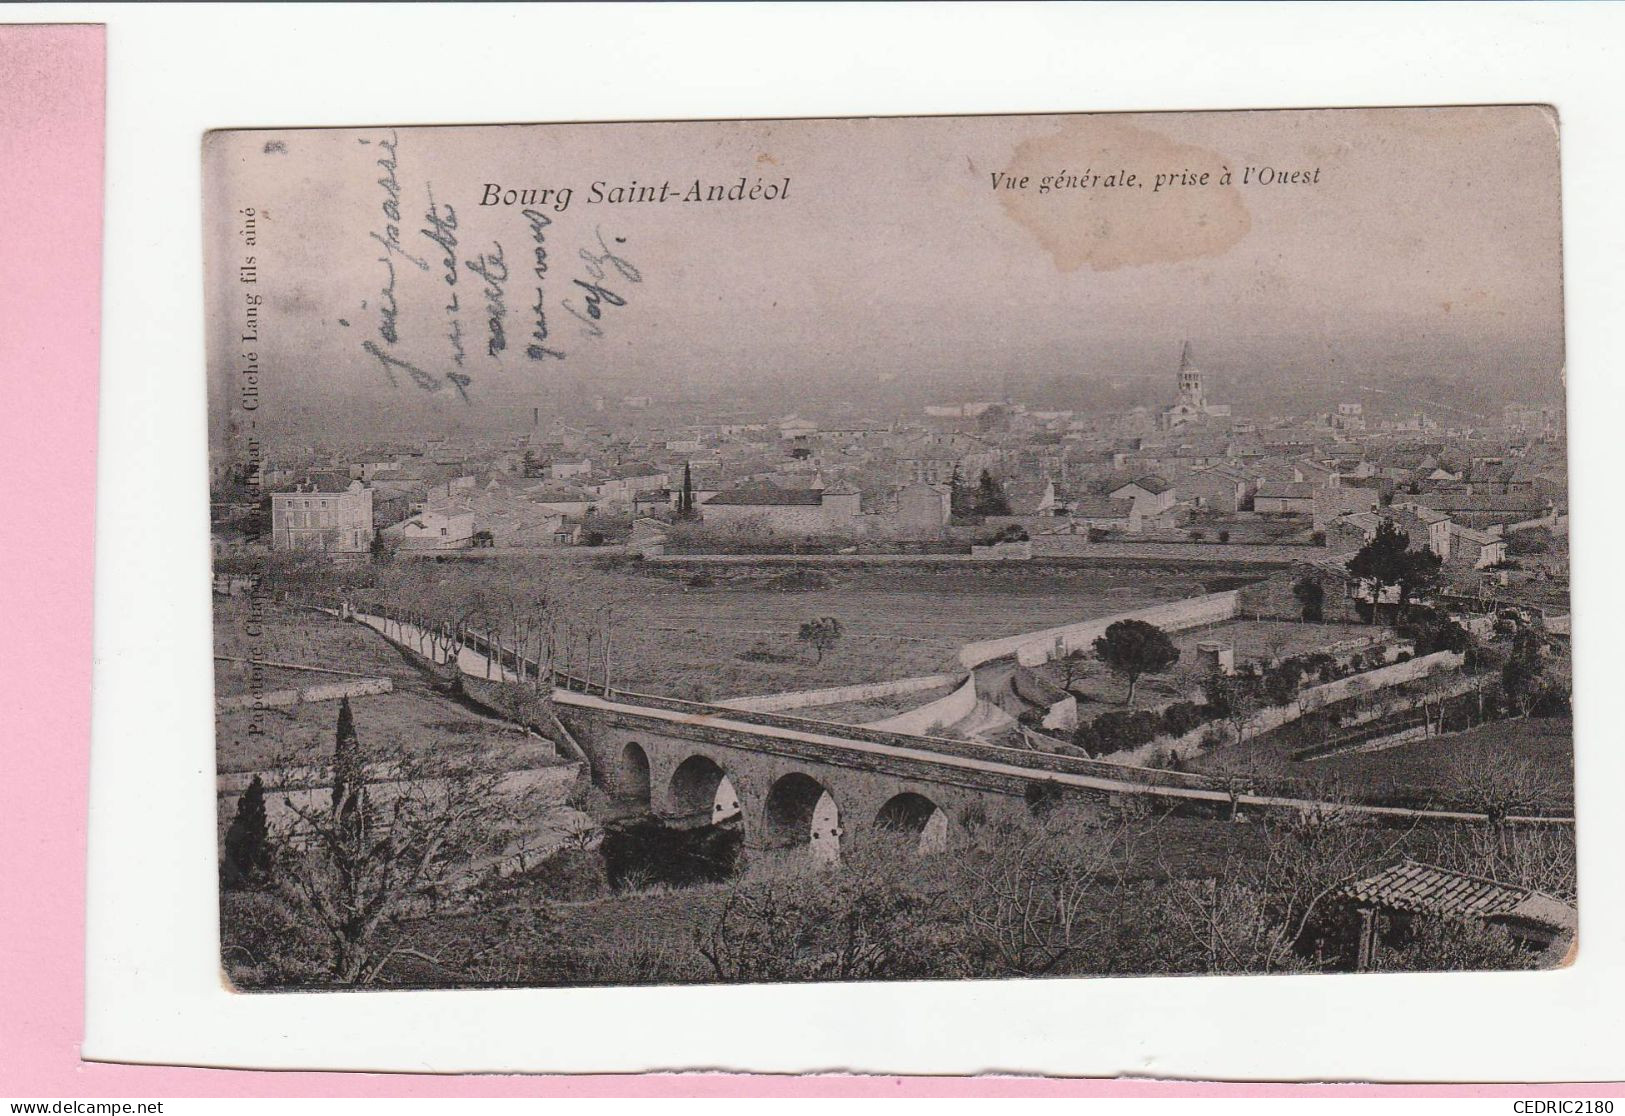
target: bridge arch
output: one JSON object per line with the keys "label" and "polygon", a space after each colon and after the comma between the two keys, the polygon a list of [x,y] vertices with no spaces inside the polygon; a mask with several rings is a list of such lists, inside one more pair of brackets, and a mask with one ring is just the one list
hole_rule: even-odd
{"label": "bridge arch", "polygon": [[651,801],[651,780],[649,755],[642,745],[635,740],[627,742],[622,750],[616,782],[618,791],[622,796],[633,800],[643,806],[648,806]]}
{"label": "bridge arch", "polygon": [[740,816],[739,796],[731,779],[717,762],[705,754],[694,754],[686,758],[673,772],[669,786],[669,798],[676,815],[686,818],[704,818],[707,824],[717,824]]}
{"label": "bridge arch", "polygon": [[839,860],[841,820],[835,799],[827,787],[813,776],[793,771],[775,781],[768,793],[763,809],[762,842],[766,848],[806,848],[814,862],[833,863]]}
{"label": "bridge arch", "polygon": [[923,855],[941,852],[947,848],[949,824],[946,812],[930,798],[916,792],[908,791],[894,795],[882,805],[875,818],[875,828],[878,836],[908,845],[913,851]]}

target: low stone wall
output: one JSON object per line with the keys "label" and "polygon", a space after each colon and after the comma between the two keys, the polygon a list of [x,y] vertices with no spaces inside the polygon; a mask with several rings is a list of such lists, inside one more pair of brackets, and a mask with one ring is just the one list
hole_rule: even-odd
{"label": "low stone wall", "polygon": [[985,545],[972,545],[971,556],[974,561],[1020,561],[1031,560],[1033,553],[1031,542],[1010,542]]}
{"label": "low stone wall", "polygon": [[1185,599],[1068,625],[965,645],[960,652],[960,662],[969,668],[1013,653],[1020,665],[1033,666],[1086,648],[1113,623],[1125,619],[1139,619],[1168,631],[1176,631],[1217,623],[1236,616],[1239,606],[1239,594],[1233,590]]}
{"label": "low stone wall", "polygon": [[1045,715],[1040,723],[1042,728],[1071,733],[1078,724],[1077,700],[1071,693],[1052,683],[1029,667],[1017,664],[1012,676],[1012,685],[1017,695],[1026,701],[1045,710]]}
{"label": "low stone wall", "polygon": [[1302,712],[1306,713],[1354,696],[1403,684],[1440,672],[1459,669],[1464,661],[1464,655],[1456,652],[1441,651],[1305,689],[1299,694],[1297,703]]}
{"label": "low stone wall", "polygon": [[278,708],[313,702],[334,701],[344,698],[383,694],[393,691],[392,681],[387,678],[365,678],[356,681],[326,684],[296,689],[283,689],[260,694],[242,694],[219,698],[216,706],[221,711],[254,708]]}
{"label": "low stone wall", "polygon": [[667,553],[645,558],[648,562],[670,564],[755,565],[787,564],[810,565],[828,565],[933,563],[940,564],[969,563],[974,560],[969,553],[832,553],[802,554],[774,553],[728,554],[722,553]]}
{"label": "low stone wall", "polygon": [[937,700],[895,716],[867,724],[861,727],[888,732],[922,735],[930,735],[933,729],[954,724],[966,718],[975,710],[978,701],[975,677],[971,675],[952,693]]}
{"label": "low stone wall", "polygon": [[959,674],[936,674],[881,682],[733,698],[715,703],[726,708],[758,712],[775,712],[800,708],[842,704],[928,691],[960,682]]}
{"label": "low stone wall", "polygon": [[1245,563],[1283,565],[1324,557],[1329,552],[1323,547],[1304,544],[1260,544],[1201,542],[1137,542],[1115,541],[1091,542],[1086,535],[1035,535],[1032,540],[1034,557],[1075,557]]}
{"label": "low stone wall", "polygon": [[[1259,711],[1246,725],[1248,735],[1256,737],[1333,703],[1399,686],[1434,674],[1458,670],[1464,661],[1463,654],[1445,651],[1395,664],[1305,689],[1293,701],[1281,706],[1269,706]],[[1209,722],[1181,736],[1157,738],[1140,747],[1099,757],[1108,762],[1134,766],[1144,765],[1159,753],[1188,756],[1199,750],[1206,735],[1216,728],[1227,735],[1231,729],[1225,722]],[[1384,717],[1412,706],[1414,699],[1402,696],[1393,700],[1377,702],[1342,722],[1347,728]],[[1451,689],[1456,693],[1469,691],[1473,684],[1470,679],[1462,678]]]}

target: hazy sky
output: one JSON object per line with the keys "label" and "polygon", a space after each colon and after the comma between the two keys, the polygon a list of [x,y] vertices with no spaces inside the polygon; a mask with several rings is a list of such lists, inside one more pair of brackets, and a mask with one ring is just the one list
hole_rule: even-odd
{"label": "hazy sky", "polygon": [[[469,404],[512,402],[559,378],[643,377],[654,392],[682,377],[816,376],[830,370],[927,378],[946,372],[1104,373],[1143,363],[1172,368],[1187,337],[1207,365],[1240,374],[1333,368],[1355,381],[1399,370],[1553,383],[1561,369],[1561,283],[1556,121],[1544,110],[1526,107],[433,128],[396,130],[394,186],[386,185],[389,129],[216,133],[207,142],[213,380],[232,382],[247,348],[258,354],[267,401],[359,392],[423,393],[401,369],[394,387],[365,344],[418,366],[446,404],[464,405],[452,385],[451,321],[460,321]],[[572,189],[569,207],[534,206],[547,217],[542,305],[556,359],[526,359],[537,299],[532,222],[515,206],[481,206],[488,182],[506,190]],[[698,203],[589,204],[590,188],[670,183],[671,195],[739,182],[790,185],[783,200]],[[467,265],[500,243],[509,275],[504,288],[506,350],[489,357],[485,286]],[[431,189],[443,222],[454,212],[456,287],[444,283],[446,251],[423,234]],[[245,293],[266,296],[255,345],[237,343]],[[580,258],[603,237],[642,281]],[[1102,175],[1091,187],[1037,192],[1044,175]],[[593,337],[565,305],[586,313],[589,293],[576,279],[603,288]],[[1208,173],[1208,184],[1154,188],[1156,174]],[[1260,167],[1318,177],[1318,181],[1260,184]],[[387,265],[394,263],[394,342],[387,340]],[[256,209],[256,245],[241,240],[242,208]],[[243,255],[256,255],[256,284],[234,282]],[[993,189],[994,173],[1029,178],[1027,190]],[[1105,187],[1104,177],[1125,170],[1141,185]],[[399,250],[382,241],[397,204]]]}

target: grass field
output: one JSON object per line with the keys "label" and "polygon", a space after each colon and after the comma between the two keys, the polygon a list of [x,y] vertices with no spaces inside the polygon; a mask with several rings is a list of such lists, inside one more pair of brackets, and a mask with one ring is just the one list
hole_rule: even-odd
{"label": "grass field", "polygon": [[[217,648],[221,654],[258,657],[360,672],[392,679],[393,692],[350,699],[357,732],[363,743],[386,751],[399,747],[415,751],[451,742],[491,745],[511,752],[524,740],[511,727],[473,711],[435,691],[426,677],[372,631],[309,611],[272,606],[262,622],[263,636],[250,642],[245,631],[246,610],[243,602],[220,600],[214,617]],[[333,749],[339,702],[324,701],[259,711],[231,710],[217,713],[217,772],[228,773],[261,770],[283,759],[324,760]],[[239,664],[216,662],[217,687],[222,694],[247,692],[246,670]],[[339,680],[332,675],[286,671],[298,686]],[[251,732],[256,719],[263,732]]]}
{"label": "grass field", "polygon": [[[418,680],[415,672],[383,642],[352,625],[342,624],[314,611],[270,605],[259,619],[259,634],[250,637],[248,606],[245,598],[217,598],[214,616],[214,654],[237,659],[253,659],[350,671],[370,676],[391,678],[398,686]],[[265,690],[309,686],[339,681],[338,676],[268,667],[264,674]],[[216,693],[223,696],[249,693],[249,670],[248,664],[215,660]]]}
{"label": "grass field", "polygon": [[1413,801],[1433,797],[1446,806],[1465,784],[1511,770],[1525,761],[1540,779],[1543,808],[1560,812],[1572,809],[1574,783],[1573,720],[1553,717],[1493,722],[1463,732],[1412,742],[1374,752],[1345,754],[1312,761],[1292,761],[1290,753],[1308,742],[1282,732],[1196,756],[1190,768],[1203,773],[1235,772],[1309,780],[1360,791],[1363,798]]}
{"label": "grass field", "polygon": [[1525,760],[1540,772],[1546,785],[1545,792],[1554,801],[1572,807],[1574,783],[1573,721],[1567,718],[1535,718],[1488,723],[1458,734],[1427,741],[1417,741],[1376,752],[1341,755],[1291,766],[1349,784],[1378,785],[1384,782],[1411,787],[1447,786],[1487,767],[1505,768]]}
{"label": "grass field", "polygon": [[[1028,563],[994,566],[898,564],[809,568],[770,563],[730,566],[574,564],[566,571],[541,560],[516,560],[496,569],[460,564],[406,570],[392,592],[425,608],[453,608],[471,593],[533,595],[548,587],[569,599],[601,602],[612,610],[613,683],[627,688],[704,700],[909,677],[952,669],[963,644],[1087,619],[1211,591],[1201,572]],[[844,635],[820,663],[813,649],[796,638],[801,624],[827,615],[837,618]]]}

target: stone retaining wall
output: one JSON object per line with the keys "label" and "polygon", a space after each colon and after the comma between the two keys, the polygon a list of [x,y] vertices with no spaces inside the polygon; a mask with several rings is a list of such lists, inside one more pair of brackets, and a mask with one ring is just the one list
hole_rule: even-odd
{"label": "stone retaining wall", "polygon": [[356,697],[389,693],[394,688],[389,678],[365,678],[356,681],[326,684],[296,689],[284,689],[258,694],[231,695],[217,699],[217,709],[232,710],[254,708],[278,708],[313,702],[333,701],[349,697]]}
{"label": "stone retaining wall", "polygon": [[960,682],[958,674],[936,674],[881,682],[733,698],[715,703],[726,708],[759,712],[775,712],[793,709],[842,704],[928,691]]}

